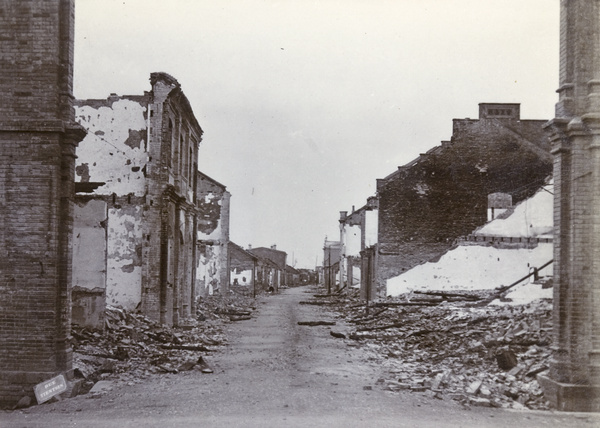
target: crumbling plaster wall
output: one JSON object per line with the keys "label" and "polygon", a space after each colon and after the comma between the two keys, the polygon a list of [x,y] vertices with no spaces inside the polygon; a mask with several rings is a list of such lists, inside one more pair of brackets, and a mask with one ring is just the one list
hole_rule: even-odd
{"label": "crumbling plaster wall", "polygon": [[196,281],[196,296],[212,295],[214,291],[227,292],[230,280],[228,247],[229,235],[229,211],[230,195],[223,186],[200,174],[199,175],[196,204],[198,212],[197,229],[198,251]]}
{"label": "crumbling plaster wall", "polygon": [[81,200],[79,197],[74,205],[73,265],[72,316],[73,323],[99,329],[103,328],[106,292],[107,254],[106,230],[108,217],[107,204],[104,200],[95,199]]}
{"label": "crumbling plaster wall", "polygon": [[107,305],[120,306],[126,309],[134,310],[141,301],[142,277],[142,262],[141,257],[143,232],[142,227],[143,207],[138,205],[121,205],[123,206],[110,208],[108,212],[108,234],[109,238],[107,244],[107,278],[106,295]]}
{"label": "crumbling plaster wall", "polygon": [[200,297],[205,297],[209,295],[212,295],[215,290],[219,289],[219,273],[221,268],[220,263],[220,259],[221,247],[217,245],[199,245],[196,279],[196,295]]}
{"label": "crumbling plaster wall", "polygon": [[[148,161],[147,142],[147,101],[142,96],[137,100],[112,96],[105,100],[77,101],[75,109],[76,119],[89,133],[77,149],[76,182],[95,182],[104,183],[93,192],[95,197],[109,202],[106,242],[106,303],[134,310],[140,302],[142,273],[141,261],[142,243],[142,227],[146,188],[146,165]],[[80,259],[74,267],[74,273],[85,271],[85,261]]]}
{"label": "crumbling plaster wall", "polygon": [[198,240],[221,240],[223,233],[221,218],[221,210],[223,203],[223,193],[207,192],[200,197],[197,201],[198,211],[199,209],[198,228]]}
{"label": "crumbling plaster wall", "polygon": [[142,103],[128,99],[109,99],[105,104],[97,107],[90,105],[83,105],[84,101],[79,101],[75,109],[76,120],[89,132],[77,149],[76,174],[76,182],[102,182],[107,183],[96,190],[96,194],[108,195],[112,194],[121,195],[133,194],[140,197],[146,193],[145,171],[148,160],[147,146],[146,106]]}

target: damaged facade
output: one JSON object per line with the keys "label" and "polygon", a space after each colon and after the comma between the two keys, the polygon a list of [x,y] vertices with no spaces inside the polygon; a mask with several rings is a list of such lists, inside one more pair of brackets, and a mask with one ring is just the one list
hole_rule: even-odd
{"label": "damaged facade", "polygon": [[547,139],[541,126],[546,122],[539,120],[520,120],[520,104],[497,104],[481,103],[479,107],[479,119],[454,119],[452,139],[430,150],[383,179],[377,180],[377,193],[379,205],[378,233],[375,270],[378,295],[386,295],[386,280],[427,261],[440,256],[453,246],[456,240],[486,223],[488,216],[488,195],[500,192],[510,195],[514,204],[529,197],[543,185],[552,172],[552,160]]}
{"label": "damaged facade", "polygon": [[372,286],[374,276],[375,254],[374,250],[377,242],[378,206],[378,201],[376,197],[369,197],[366,204],[357,210],[353,208],[350,214],[344,211],[340,212],[340,233],[342,245],[342,266],[344,266],[342,283],[348,287],[360,287],[362,298],[374,299],[376,289]]}
{"label": "damaged facade", "polygon": [[230,194],[223,185],[201,172],[197,172],[197,179],[196,202],[198,212],[197,251],[196,286],[196,295],[201,298],[210,295],[217,291],[223,294],[228,293],[229,283],[229,228]]}
{"label": "damaged facade", "polygon": [[203,132],[178,82],[167,73],[151,73],[151,91],[139,96],[110,96],[104,100],[80,100],[75,102],[75,118],[89,133],[77,150],[76,183],[77,191],[74,232],[74,256],[73,322],[102,327],[102,315],[105,305],[119,306],[130,310],[138,308],[151,319],[167,324],[177,324],[180,319],[188,317],[194,312],[198,215],[196,197],[198,149]]}
{"label": "damaged facade", "polygon": [[[256,295],[267,292],[277,292],[280,286],[286,284],[286,261],[287,255],[284,251],[277,250],[275,246],[271,248],[260,247],[255,249],[249,248],[247,250],[232,242],[229,243],[230,265],[230,280],[232,289],[256,296]],[[294,278],[294,272],[290,271],[290,278]]]}

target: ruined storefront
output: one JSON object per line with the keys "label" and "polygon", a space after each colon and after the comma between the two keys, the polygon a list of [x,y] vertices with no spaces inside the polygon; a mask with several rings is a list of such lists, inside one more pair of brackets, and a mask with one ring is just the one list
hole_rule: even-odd
{"label": "ruined storefront", "polygon": [[141,96],[118,96],[113,94],[104,100],[76,100],[76,120],[89,131],[77,152],[76,184],[79,191],[76,202],[74,236],[74,280],[73,304],[74,322],[100,327],[104,304],[140,310],[152,319],[168,324],[174,324],[193,313],[195,296],[197,207],[196,202],[196,179],[198,148],[203,133],[178,82],[167,73],[151,73],[152,90]]}

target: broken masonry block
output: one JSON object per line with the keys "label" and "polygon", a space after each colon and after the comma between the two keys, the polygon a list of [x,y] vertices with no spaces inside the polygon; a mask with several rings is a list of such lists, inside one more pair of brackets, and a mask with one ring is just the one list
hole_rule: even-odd
{"label": "broken masonry block", "polygon": [[481,380],[475,380],[467,387],[466,391],[467,393],[475,395],[480,389],[483,383],[483,381]]}

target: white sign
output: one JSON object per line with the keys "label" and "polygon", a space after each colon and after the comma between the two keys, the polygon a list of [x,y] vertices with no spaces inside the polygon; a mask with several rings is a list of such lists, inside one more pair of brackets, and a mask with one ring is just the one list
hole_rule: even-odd
{"label": "white sign", "polygon": [[49,380],[43,382],[35,386],[35,393],[38,404],[40,404],[59,394],[67,390],[67,385],[64,376],[61,374]]}

